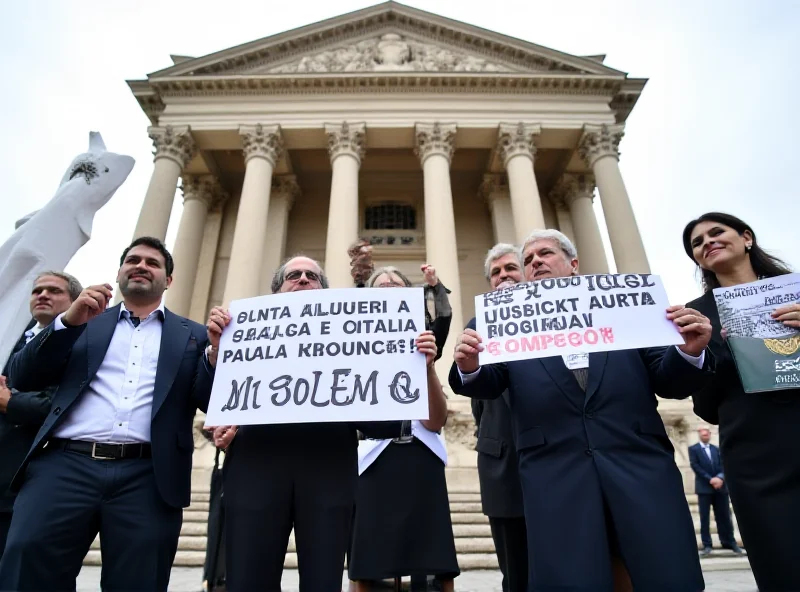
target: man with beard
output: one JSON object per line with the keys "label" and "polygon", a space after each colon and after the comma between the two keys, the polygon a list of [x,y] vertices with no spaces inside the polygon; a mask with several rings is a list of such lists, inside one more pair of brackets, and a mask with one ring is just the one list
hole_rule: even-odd
{"label": "man with beard", "polygon": [[[558,356],[479,366],[478,355],[483,348],[481,336],[473,329],[465,329],[457,343],[449,382],[455,392],[475,398],[497,399],[508,388],[509,405],[514,422],[528,538],[529,586],[530,592],[610,592],[614,586],[611,557],[620,557],[630,575],[634,589],[652,592],[694,592],[704,589],[692,522],[672,447],[657,409],[656,393],[665,398],[684,398],[703,387],[713,374],[708,367],[711,355],[705,350],[711,335],[710,321],[695,310],[679,306],[667,308],[666,317],[674,323],[686,342],[682,346],[591,353],[584,356]],[[525,275],[528,281],[578,275],[578,254],[568,238],[556,230],[535,231],[522,246]]]}
{"label": "man with beard", "polygon": [[[358,476],[357,453],[357,429],[375,439],[399,437],[401,433],[401,422],[283,424],[269,425],[225,426],[215,428],[215,445],[228,450],[224,468],[225,538],[226,542],[226,589],[232,592],[280,592],[283,567],[290,533],[294,527],[301,592],[341,591],[345,554],[348,544]],[[328,282],[318,262],[303,256],[296,256],[287,260],[275,273],[271,287],[273,294],[327,288]]]}
{"label": "man with beard", "polygon": [[[478,429],[477,445],[479,478],[483,513],[488,516],[500,569],[503,575],[502,592],[526,592],[528,579],[527,542],[526,527],[518,469],[518,461],[507,389],[499,398],[488,400],[472,398],[472,410]],[[522,282],[522,262],[519,247],[502,243],[494,246],[487,254],[485,265],[485,275],[492,289],[497,290]],[[466,326],[475,330],[475,318]]]}
{"label": "man with beard", "polygon": [[[2,453],[0,460],[0,558],[2,556],[8,531],[10,526],[15,495],[8,491],[12,478],[24,459],[39,428],[49,412],[51,399],[54,389],[50,388],[34,392],[21,392],[7,388],[7,364],[0,381],[0,449]],[[68,274],[55,271],[45,271],[35,279],[29,302],[31,314],[33,318],[11,352],[12,357],[54,320],[55,316],[67,310],[71,304],[80,294],[82,287],[76,278]]]}
{"label": "man with beard", "polygon": [[101,581],[104,590],[166,591],[182,520],[182,508],[189,505],[193,445],[192,424],[196,408],[207,409],[221,332],[230,319],[221,309],[212,309],[207,328],[170,312],[161,304],[163,292],[172,281],[173,258],[159,239],[145,237],[136,239],[122,254],[117,278],[124,302],[105,310],[112,296],[110,284],[90,286],[61,314],[10,361],[11,384],[25,391],[57,386],[49,412],[12,486],[19,488],[6,548],[0,566],[0,590],[74,590],[82,561],[98,533],[101,537],[103,562]]}

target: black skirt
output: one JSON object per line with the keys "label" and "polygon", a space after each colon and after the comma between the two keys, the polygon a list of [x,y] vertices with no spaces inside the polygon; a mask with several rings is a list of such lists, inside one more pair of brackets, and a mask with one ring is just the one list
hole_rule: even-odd
{"label": "black skirt", "polygon": [[424,444],[415,438],[409,443],[391,443],[359,478],[349,568],[349,579],[356,581],[375,581],[404,576],[435,576],[443,580],[455,578],[460,572],[457,561],[447,490],[444,463]]}

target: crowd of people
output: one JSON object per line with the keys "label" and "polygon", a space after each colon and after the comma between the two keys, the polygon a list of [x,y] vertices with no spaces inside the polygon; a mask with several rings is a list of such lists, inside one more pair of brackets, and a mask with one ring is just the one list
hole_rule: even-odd
{"label": "crowd of people", "polygon": [[[751,227],[731,215],[710,212],[686,225],[683,248],[702,271],[704,296],[663,311],[683,337],[683,345],[479,365],[483,342],[473,318],[453,344],[445,345],[451,318],[448,292],[432,266],[422,265],[427,305],[426,326],[415,343],[427,362],[429,417],[423,421],[217,426],[210,435],[225,461],[215,475],[206,577],[209,591],[221,584],[230,592],[279,591],[290,534],[294,530],[301,591],[339,591],[345,562],[353,591],[379,590],[383,582],[410,576],[412,589],[454,590],[459,573],[445,477],[447,401],[433,365],[444,347],[455,348],[448,386],[473,400],[482,508],[489,520],[505,591],[694,592],[705,589],[699,556],[710,553],[709,510],[713,505],[721,545],[739,554],[728,505],[728,493],[756,580],[762,592],[800,591],[791,536],[800,522],[795,495],[800,495],[800,471],[792,429],[800,416],[800,388],[752,395],[743,391],[710,290],[790,273],[787,266],[761,249]],[[212,308],[205,326],[171,313],[161,302],[174,274],[172,256],[160,240],[142,236],[123,251],[117,276],[122,302],[111,307],[112,285],[81,286],[75,278],[59,271],[40,273],[31,289],[31,321],[0,376],[0,488],[0,591],[74,590],[83,559],[98,533],[102,542],[104,591],[166,591],[185,509],[189,504],[194,412],[208,408],[221,334],[232,319],[223,307]],[[484,271],[491,291],[518,283],[580,274],[579,255],[569,238],[555,230],[534,230],[522,246],[498,244],[488,252]],[[702,516],[701,555],[672,446],[658,411],[657,397],[693,399],[696,415],[720,428],[720,447],[711,446],[706,428],[689,452]],[[325,273],[315,260],[297,254],[274,271],[273,294],[327,288]],[[350,251],[355,286],[401,288],[412,284],[398,268],[373,268],[369,246],[360,242]],[[772,316],[789,327],[800,328],[800,303],[779,307]]]}

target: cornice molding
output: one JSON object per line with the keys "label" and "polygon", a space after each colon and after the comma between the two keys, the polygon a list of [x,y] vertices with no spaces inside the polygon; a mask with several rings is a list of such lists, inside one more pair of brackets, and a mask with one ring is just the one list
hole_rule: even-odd
{"label": "cornice molding", "polygon": [[270,162],[273,168],[282,156],[284,147],[279,125],[267,125],[257,124],[253,126],[239,126],[239,133],[242,139],[243,150],[246,164],[251,159],[257,157],[263,158]]}
{"label": "cornice molding", "polygon": [[154,150],[154,162],[161,158],[167,158],[175,162],[182,170],[194,156],[196,152],[196,146],[189,126],[169,126],[162,127],[150,126],[147,133],[153,142]]}
{"label": "cornice molding", "polygon": [[455,148],[455,139],[457,128],[456,124],[442,124],[437,121],[432,124],[417,124],[415,127],[415,153],[423,164],[428,157],[438,154],[444,156],[450,164]]}
{"label": "cornice molding", "polygon": [[339,124],[325,124],[324,127],[328,142],[328,150],[331,163],[338,157],[342,155],[349,155],[355,158],[360,164],[364,156],[366,148],[366,123],[350,123],[345,121]]}

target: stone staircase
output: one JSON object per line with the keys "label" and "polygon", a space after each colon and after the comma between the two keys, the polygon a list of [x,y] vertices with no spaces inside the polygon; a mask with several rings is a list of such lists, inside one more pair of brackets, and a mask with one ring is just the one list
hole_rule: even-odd
{"label": "stone staircase", "polygon": [[[485,569],[497,569],[498,566],[488,520],[481,512],[480,496],[477,479],[466,475],[461,471],[449,471],[448,480],[450,508],[459,566],[462,570]],[[205,556],[209,492],[197,490],[192,493],[191,506],[185,510],[175,565],[199,567],[204,564]],[[739,558],[726,551],[715,550],[711,558],[703,560],[704,569],[741,569],[747,567],[746,558]],[[99,540],[95,540],[84,562],[88,565],[100,565]],[[699,518],[695,495],[689,495],[688,499],[694,520],[698,546],[700,546]],[[286,568],[296,568],[297,562],[293,535],[291,536],[285,563]],[[715,523],[712,516],[711,527],[714,544],[718,546]],[[741,542],[737,527],[736,538]]]}

